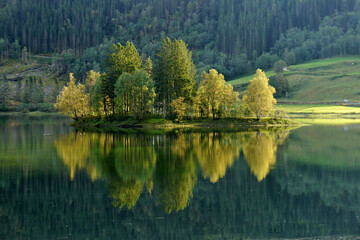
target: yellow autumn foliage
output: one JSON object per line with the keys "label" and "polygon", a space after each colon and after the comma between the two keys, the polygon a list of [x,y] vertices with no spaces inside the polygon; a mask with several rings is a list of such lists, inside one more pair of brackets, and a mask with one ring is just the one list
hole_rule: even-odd
{"label": "yellow autumn foliage", "polygon": [[195,107],[200,115],[204,114],[206,113],[209,118],[211,113],[213,118],[221,113],[221,111],[225,112],[226,111],[239,100],[239,93],[234,91],[232,85],[226,83],[223,75],[218,73],[215,69],[211,69],[208,73],[203,72],[202,76],[202,80],[197,91],[197,94],[194,100],[195,104]]}
{"label": "yellow autumn foliage", "polygon": [[86,90],[85,86],[81,84],[75,85],[76,80],[73,75],[73,73],[69,74],[70,79],[66,86],[65,85],[63,89],[57,97],[57,100],[54,108],[63,113],[68,115],[76,120],[80,117],[84,117],[90,113],[89,99],[90,100],[89,96],[86,94]]}
{"label": "yellow autumn foliage", "polygon": [[254,113],[258,119],[265,116],[271,112],[273,108],[276,101],[273,96],[275,92],[275,88],[269,85],[268,82],[269,80],[261,69],[258,69],[256,72],[255,77],[251,80],[249,85],[243,96],[243,103],[249,107],[250,111]]}

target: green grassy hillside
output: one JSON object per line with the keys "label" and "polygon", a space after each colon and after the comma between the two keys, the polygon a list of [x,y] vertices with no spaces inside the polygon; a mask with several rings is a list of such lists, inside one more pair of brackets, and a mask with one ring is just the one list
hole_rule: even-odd
{"label": "green grassy hillside", "polygon": [[[18,87],[18,83],[21,82],[21,88],[22,96],[24,89],[26,80],[32,77],[38,80],[42,79],[43,84],[44,96],[44,101],[51,103],[55,101],[54,95],[57,95],[58,89],[62,88],[67,80],[66,76],[63,74],[59,74],[54,68],[51,57],[43,56],[33,56],[26,64],[19,60],[11,60],[0,62],[0,80],[6,78],[9,84],[10,90],[7,102],[7,104],[10,109],[15,108],[21,103],[21,99],[17,95]],[[55,87],[55,82],[56,80],[59,86]]]}
{"label": "green grassy hillside", "polygon": [[[348,56],[346,57],[340,57],[317,60],[297,65],[289,66],[288,71],[284,71],[284,74],[289,83],[290,92],[287,99],[283,98],[277,99],[282,102],[307,103],[343,103],[345,99],[351,102],[360,102],[360,56]],[[241,92],[245,90],[248,82],[253,78],[253,75],[248,75],[228,82],[231,84]],[[265,72],[269,78],[275,77],[275,73],[272,71]]]}

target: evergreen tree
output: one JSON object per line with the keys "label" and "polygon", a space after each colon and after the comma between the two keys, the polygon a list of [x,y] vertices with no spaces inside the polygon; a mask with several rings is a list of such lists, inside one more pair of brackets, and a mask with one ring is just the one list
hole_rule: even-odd
{"label": "evergreen tree", "polygon": [[103,108],[103,113],[104,111],[105,115],[109,115],[113,113],[115,108],[115,105],[113,100],[115,96],[114,91],[114,86],[110,79],[106,73],[102,73],[100,79],[100,92],[98,92],[98,94],[101,100]]}
{"label": "evergreen tree", "polygon": [[52,90],[50,102],[56,102],[56,99],[60,91],[59,84],[58,85],[58,81],[55,77],[54,82],[52,88]]}
{"label": "evergreen tree", "polygon": [[45,97],[44,93],[43,82],[41,78],[40,78],[38,82],[37,89],[37,96],[38,94],[37,101],[39,103],[43,103],[45,99],[43,98]]}
{"label": "evergreen tree", "polygon": [[25,86],[23,90],[22,98],[22,102],[25,103],[30,103],[31,99],[31,90],[30,83],[31,85],[30,81],[31,77],[27,79],[26,78]]}
{"label": "evergreen tree", "polygon": [[150,57],[148,57],[145,64],[145,70],[149,77],[152,77],[152,71],[153,63]]}
{"label": "evergreen tree", "polygon": [[16,89],[15,96],[15,100],[21,102],[22,100],[22,84],[21,80],[18,80],[16,83]]}
{"label": "evergreen tree", "polygon": [[157,101],[162,105],[161,107],[167,112],[169,105],[172,100],[183,96],[186,102],[190,102],[194,93],[196,85],[195,79],[196,71],[195,65],[192,61],[192,53],[187,48],[187,46],[184,41],[175,39],[172,41],[167,37],[163,42],[158,54],[158,57],[153,70],[156,87],[156,91],[158,95]]}
{"label": "evergreen tree", "polygon": [[9,99],[11,91],[11,89],[5,74],[4,74],[0,84],[0,103],[6,103]]}
{"label": "evergreen tree", "polygon": [[135,47],[132,43],[128,42],[124,46],[119,43],[113,46],[112,52],[109,57],[108,62],[108,71],[106,83],[106,90],[104,86],[104,95],[110,99],[113,110],[112,108],[113,114],[115,111],[115,106],[114,102],[115,96],[114,90],[116,81],[120,77],[122,73],[134,73],[136,69],[140,69],[142,64],[140,56]]}

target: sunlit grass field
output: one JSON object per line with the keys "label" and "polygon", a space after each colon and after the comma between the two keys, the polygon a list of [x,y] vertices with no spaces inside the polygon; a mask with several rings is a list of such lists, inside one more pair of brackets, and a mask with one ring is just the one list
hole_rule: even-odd
{"label": "sunlit grass field", "polygon": [[276,108],[283,111],[291,118],[303,124],[320,125],[333,125],[356,124],[360,124],[360,107],[354,106],[325,105],[280,105]]}
{"label": "sunlit grass field", "polygon": [[[286,99],[283,97],[277,99],[281,102],[298,103],[326,104],[350,102],[360,102],[360,56],[348,56],[344,57],[337,57],[317,60],[297,65],[289,66],[288,71],[284,71],[284,75],[288,81],[289,87],[288,97]],[[233,85],[242,93],[246,89],[246,85],[255,75],[247,75],[228,82]],[[268,78],[275,77],[275,73],[272,71],[266,71]]]}
{"label": "sunlit grass field", "polygon": [[333,64],[340,62],[356,61],[360,61],[360,56],[347,56],[345,57],[337,57],[322,59],[312,61],[305,63],[292,66],[290,66],[290,68],[303,69],[307,69],[312,68],[321,67]]}
{"label": "sunlit grass field", "polygon": [[277,107],[288,113],[304,113],[325,114],[360,114],[360,105],[359,107],[355,106],[349,106],[329,105],[319,105],[321,104],[315,105],[310,105],[280,105]]}
{"label": "sunlit grass field", "polygon": [[[233,80],[227,82],[235,86],[238,85],[247,83],[252,79],[254,78],[255,74],[253,74],[249,75],[243,76]],[[266,75],[268,78],[276,75],[275,72],[271,71],[265,71]]]}

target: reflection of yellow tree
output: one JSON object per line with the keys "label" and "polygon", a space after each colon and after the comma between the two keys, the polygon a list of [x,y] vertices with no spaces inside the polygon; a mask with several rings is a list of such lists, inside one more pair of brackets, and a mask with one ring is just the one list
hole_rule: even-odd
{"label": "reflection of yellow tree", "polygon": [[220,178],[224,177],[227,169],[233,165],[235,159],[239,157],[241,148],[241,144],[237,140],[238,134],[233,134],[209,133],[204,134],[195,134],[193,140],[193,146],[198,160],[201,167],[204,178],[209,177],[211,182],[213,183],[217,182]]}
{"label": "reflection of yellow tree", "polygon": [[[86,167],[86,162],[90,154],[90,138],[77,132],[73,132],[61,137],[54,142],[56,148],[59,155],[62,159],[64,163],[70,170],[71,180],[75,179],[74,178],[75,174],[77,168],[81,169]],[[96,173],[91,168],[92,177],[96,178]]]}
{"label": "reflection of yellow tree", "polygon": [[99,172],[95,165],[91,160],[91,149],[95,146],[101,149],[101,154],[106,155],[110,152],[113,141],[113,135],[92,133],[86,133],[72,132],[68,134],[63,136],[62,136],[54,142],[55,147],[57,150],[58,154],[61,158],[66,166],[70,169],[70,175],[72,180],[73,180],[77,169],[86,169],[88,174],[93,181],[99,176]]}
{"label": "reflection of yellow tree", "polygon": [[259,182],[263,180],[269,173],[276,163],[276,158],[277,144],[282,142],[287,138],[288,132],[277,133],[273,132],[256,132],[252,133],[248,133],[244,134],[243,146],[243,150],[244,156],[248,164],[251,171],[257,178]]}

